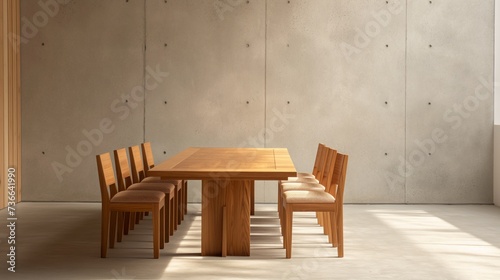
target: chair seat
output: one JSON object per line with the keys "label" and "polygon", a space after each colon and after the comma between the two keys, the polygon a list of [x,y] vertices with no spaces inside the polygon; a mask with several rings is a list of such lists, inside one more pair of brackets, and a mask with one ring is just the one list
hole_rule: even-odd
{"label": "chair seat", "polygon": [[143,191],[157,191],[170,194],[171,198],[175,193],[176,188],[173,184],[159,183],[135,183],[137,184],[133,184],[127,188],[127,190],[131,190],[138,191],[136,190]]}
{"label": "chair seat", "polygon": [[283,192],[294,190],[308,190],[321,191],[325,191],[325,187],[323,185],[314,183],[300,183],[292,184],[294,183],[290,184],[283,184],[282,189]]}
{"label": "chair seat", "polygon": [[317,191],[313,191],[297,190],[295,191],[289,191],[284,193],[284,198],[287,204],[300,204],[302,203],[307,204],[311,203],[322,204],[331,204],[335,203],[335,198],[330,194],[325,192]]}
{"label": "chair seat", "polygon": [[147,203],[158,203],[164,199],[166,195],[162,192],[156,191],[120,191],[110,199],[111,204],[116,203],[132,203],[130,204],[136,203],[140,204]]}
{"label": "chair seat", "polygon": [[280,181],[280,184],[291,183],[303,183],[301,182],[310,183],[319,183],[319,181],[318,180],[314,178],[302,177],[289,177],[288,180],[284,180]]}
{"label": "chair seat", "polygon": [[182,180],[168,179],[161,179],[161,177],[146,177],[140,182],[143,183],[166,183],[175,185],[178,189],[182,187]]}

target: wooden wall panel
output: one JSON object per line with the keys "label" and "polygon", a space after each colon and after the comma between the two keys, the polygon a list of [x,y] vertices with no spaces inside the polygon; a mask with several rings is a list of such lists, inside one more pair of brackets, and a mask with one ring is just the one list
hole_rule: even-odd
{"label": "wooden wall panel", "polygon": [[0,50],[0,74],[1,88],[0,104],[2,118],[0,122],[0,179],[0,208],[4,208],[7,203],[7,173],[8,168],[15,168],[16,172],[16,177],[17,201],[21,201],[21,129],[20,74],[20,47],[15,39],[20,33],[19,6],[19,0],[2,0],[0,7],[0,13],[1,17],[0,24],[1,43]]}
{"label": "wooden wall panel", "polygon": [[4,53],[6,42],[5,44],[4,38],[6,38],[4,35],[4,22],[5,18],[4,13],[4,4],[6,7],[6,2],[3,0],[0,6],[0,36],[1,40],[0,45],[0,89],[2,93],[0,96],[0,108],[1,112],[0,131],[0,208],[5,208],[5,197],[6,199],[4,188],[5,174],[5,170],[4,163],[6,162],[5,153],[4,136],[5,132],[4,125],[4,120],[6,120],[6,111],[4,105],[5,92],[4,87],[5,83],[4,72],[5,65],[4,64]]}

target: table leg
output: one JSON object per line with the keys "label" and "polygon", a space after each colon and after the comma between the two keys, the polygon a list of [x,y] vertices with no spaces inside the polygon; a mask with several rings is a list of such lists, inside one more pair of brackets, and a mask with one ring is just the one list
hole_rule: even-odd
{"label": "table leg", "polygon": [[[251,188],[253,185],[253,180],[202,180],[202,239],[201,250],[202,256],[222,256],[223,241],[223,220],[226,224],[227,255],[232,256],[250,256],[250,232]],[[226,220],[223,219],[223,207],[226,207]]]}

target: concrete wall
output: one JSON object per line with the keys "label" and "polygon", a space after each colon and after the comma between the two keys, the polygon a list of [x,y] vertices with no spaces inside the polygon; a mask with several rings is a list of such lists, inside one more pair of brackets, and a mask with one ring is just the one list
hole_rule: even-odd
{"label": "concrete wall", "polygon": [[494,57],[495,65],[494,76],[495,85],[494,112],[495,110],[494,119],[494,185],[494,201],[495,205],[500,206],[500,97],[499,99],[500,94],[498,91],[498,82],[500,82],[500,0],[495,0],[495,53]]}
{"label": "concrete wall", "polygon": [[[323,142],[350,155],[346,201],[361,203],[493,203],[493,100],[491,95],[493,74],[493,1],[407,1],[368,1],[294,0],[290,1],[238,0],[101,1],[75,0],[61,5],[22,47],[24,200],[99,200],[94,154],[147,141],[152,142],[156,162],[161,161],[189,146],[231,146],[288,147],[297,169],[308,171],[312,168],[317,142]],[[276,198],[276,182],[260,182],[257,187],[257,202],[274,202]],[[30,20],[42,9],[34,0],[22,2],[22,15]],[[199,183],[191,182],[190,201],[199,201]]]}

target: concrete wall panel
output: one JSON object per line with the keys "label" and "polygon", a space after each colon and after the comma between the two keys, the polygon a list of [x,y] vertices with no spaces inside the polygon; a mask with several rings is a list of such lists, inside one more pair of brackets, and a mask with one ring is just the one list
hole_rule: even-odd
{"label": "concrete wall panel", "polygon": [[[403,3],[397,6],[382,1],[312,1],[268,1],[267,86],[267,127],[272,130],[276,112],[286,112],[290,117],[289,122],[270,137],[267,146],[285,146],[289,149],[298,170],[311,171],[317,144],[322,142],[351,156],[346,194],[346,200],[352,202],[403,202],[404,186],[388,186],[385,176],[397,162],[398,155],[404,152],[404,102],[405,16]],[[379,14],[388,16],[383,22],[376,21]]]}
{"label": "concrete wall panel", "polygon": [[[147,21],[147,43],[146,64],[157,67],[168,73],[166,80],[147,92],[145,129],[147,141],[152,141],[155,159],[158,162],[190,146],[210,146],[229,147],[240,146],[251,147],[264,147],[264,142],[254,141],[264,129],[265,87],[264,65],[265,61],[265,24],[264,1],[232,1],[231,6],[227,3],[220,1],[224,6],[216,6],[214,1],[177,1],[147,1],[146,17]],[[191,188],[191,201],[200,201],[200,193],[198,188]],[[261,188],[259,184],[257,198],[262,199]],[[200,182],[190,182],[190,186],[197,186]]]}
{"label": "concrete wall panel", "polygon": [[407,97],[407,131],[406,148],[407,170],[407,203],[492,203],[493,161],[493,100],[492,96],[493,64],[493,1],[476,2],[447,0],[449,1],[412,1],[408,8]]}
{"label": "concrete wall panel", "polygon": [[[87,0],[82,1],[72,1],[49,14],[34,1],[22,1],[22,26],[29,26],[25,21],[30,21],[36,29],[23,29],[22,34],[27,41],[21,45],[22,69],[22,118],[23,200],[28,201],[77,201],[100,200],[95,154],[138,143],[143,140],[143,106],[129,97],[133,88],[143,84],[143,45],[144,40],[143,1],[111,1]],[[91,135],[91,142],[84,133]],[[104,119],[104,131],[100,128]],[[43,18],[49,19],[44,24]]]}

